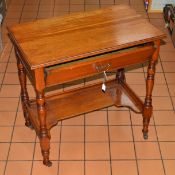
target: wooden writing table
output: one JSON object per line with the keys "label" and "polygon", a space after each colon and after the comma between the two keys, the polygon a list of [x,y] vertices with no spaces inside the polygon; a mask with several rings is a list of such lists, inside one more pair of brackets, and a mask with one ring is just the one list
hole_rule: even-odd
{"label": "wooden writing table", "polygon": [[[58,121],[77,115],[113,105],[130,107],[132,109],[143,114],[143,134],[145,139],[147,139],[148,127],[149,121],[152,114],[152,101],[151,96],[154,82],[155,66],[159,54],[160,41],[165,35],[160,31],[149,23],[128,6],[113,6],[110,8],[59,17],[21,24],[18,24],[8,28],[10,38],[14,46],[17,59],[18,73],[21,86],[21,97],[26,126],[34,128],[39,138],[43,157],[43,163],[48,166],[52,166],[49,159],[50,141],[50,129],[57,124]],[[101,90],[102,83],[97,83],[72,90],[68,90],[54,95],[45,96],[45,89],[54,85],[61,84],[75,80],[99,74],[105,71],[116,71],[116,79],[106,82],[107,89],[105,93]],[[146,82],[146,94],[144,104],[129,87],[126,83],[124,72],[124,68],[136,64],[145,62],[149,61],[147,81]],[[36,100],[29,100],[26,84],[26,75],[28,76],[36,92]]]}

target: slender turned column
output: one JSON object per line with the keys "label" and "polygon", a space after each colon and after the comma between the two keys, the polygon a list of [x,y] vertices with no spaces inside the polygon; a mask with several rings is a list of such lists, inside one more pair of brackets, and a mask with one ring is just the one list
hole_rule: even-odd
{"label": "slender turned column", "polygon": [[[124,69],[122,68],[123,69],[118,69],[116,72],[116,80],[117,84],[121,84],[125,83],[126,80],[125,79]],[[116,87],[116,92],[115,93],[116,95],[114,97],[116,107],[117,106],[122,106],[123,105],[122,102],[122,92],[120,88]]]}
{"label": "slender turned column", "polygon": [[39,135],[41,151],[43,156],[43,164],[45,164],[47,166],[51,166],[52,164],[50,160],[49,161],[50,147],[50,135],[48,129],[47,131],[46,120],[46,114],[45,99],[44,90],[45,86],[44,77],[44,73],[43,69],[36,69],[35,72],[35,82],[36,94],[36,98],[37,108],[40,125],[40,130]]}
{"label": "slender turned column", "polygon": [[153,44],[155,44],[156,49],[152,56],[152,58],[149,63],[147,74],[146,87],[146,95],[144,104],[143,115],[143,131],[142,129],[144,139],[147,139],[148,137],[148,127],[152,113],[153,109],[152,104],[152,92],[154,84],[155,69],[155,65],[158,58],[160,46],[160,41],[157,41]]}
{"label": "slender turned column", "polygon": [[116,75],[117,84],[118,83],[124,83],[126,81],[123,67],[122,69],[118,69]]}
{"label": "slender turned column", "polygon": [[32,127],[29,117],[27,110],[27,106],[25,105],[30,105],[29,100],[29,98],[26,86],[26,73],[23,65],[20,60],[18,56],[18,53],[16,49],[15,51],[16,56],[17,60],[18,74],[18,75],[21,87],[21,99],[23,111],[25,120],[25,124],[27,127],[31,127],[32,129]]}

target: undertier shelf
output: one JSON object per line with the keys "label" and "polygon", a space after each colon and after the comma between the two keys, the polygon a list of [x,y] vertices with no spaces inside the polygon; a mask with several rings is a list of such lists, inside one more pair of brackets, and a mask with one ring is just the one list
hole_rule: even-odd
{"label": "undertier shelf", "polygon": [[[106,83],[107,87],[107,89],[105,93],[101,90],[102,84],[100,83],[93,85],[89,85],[85,87],[79,88],[65,92],[60,93],[50,96],[46,97],[46,108],[47,114],[46,121],[48,130],[49,129],[55,125],[56,125],[58,121],[75,116],[85,113],[100,109],[114,105],[119,106],[124,106],[133,108],[133,110],[140,112],[141,112],[143,105],[139,98],[135,95],[131,89],[128,89],[129,87],[125,85],[117,84],[115,80]],[[39,121],[37,115],[37,110],[36,103],[33,99],[30,104],[30,108],[28,105],[28,111],[31,119],[34,126],[38,131],[39,127]]]}

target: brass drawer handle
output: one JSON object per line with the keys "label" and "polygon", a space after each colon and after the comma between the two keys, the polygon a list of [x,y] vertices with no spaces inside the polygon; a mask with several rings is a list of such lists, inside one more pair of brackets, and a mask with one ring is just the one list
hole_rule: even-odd
{"label": "brass drawer handle", "polygon": [[98,72],[107,71],[111,65],[112,64],[108,63],[103,65],[102,64],[98,65],[95,65],[95,68]]}

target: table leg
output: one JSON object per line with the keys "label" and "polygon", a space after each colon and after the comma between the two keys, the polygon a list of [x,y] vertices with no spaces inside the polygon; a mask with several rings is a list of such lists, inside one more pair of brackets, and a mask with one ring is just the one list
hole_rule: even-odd
{"label": "table leg", "polygon": [[50,160],[49,161],[50,147],[50,139],[49,134],[46,127],[46,113],[45,104],[44,93],[42,92],[37,92],[37,106],[38,114],[40,122],[40,136],[39,134],[40,142],[41,150],[43,157],[43,163],[47,166],[51,166],[52,164]]}
{"label": "table leg", "polygon": [[44,81],[44,74],[42,69],[39,69],[35,71],[35,82],[36,94],[36,98],[37,108],[40,125],[40,130],[39,135],[41,151],[43,156],[43,164],[49,167],[53,164],[52,163],[49,159],[50,149],[50,134],[47,128],[46,121],[46,112],[45,99],[44,90],[45,86]]}
{"label": "table leg", "polygon": [[33,128],[31,123],[29,117],[27,110],[27,106],[25,105],[30,105],[29,102],[29,98],[26,86],[26,73],[22,63],[21,62],[16,53],[17,62],[18,72],[18,74],[21,87],[21,99],[23,111],[25,120],[25,125],[28,127]]}
{"label": "table leg", "polygon": [[[120,88],[116,87],[114,92],[112,96],[111,94],[112,99],[114,100],[114,104],[118,107],[124,106],[124,105],[122,101],[122,96],[123,94]],[[117,84],[121,84],[125,83],[126,80],[125,79],[124,69],[122,68],[123,69],[118,69],[116,72],[116,80]]]}
{"label": "table leg", "polygon": [[116,75],[117,84],[118,83],[124,83],[126,81],[123,67],[122,69],[118,69]]}
{"label": "table leg", "polygon": [[143,115],[143,131],[142,129],[144,139],[148,139],[148,126],[150,121],[150,117],[151,119],[153,109],[152,104],[152,92],[154,84],[155,69],[155,65],[158,58],[159,51],[160,45],[160,41],[156,41],[155,44],[156,49],[153,55],[151,60],[150,60],[147,73],[146,88],[146,95],[144,104]]}

